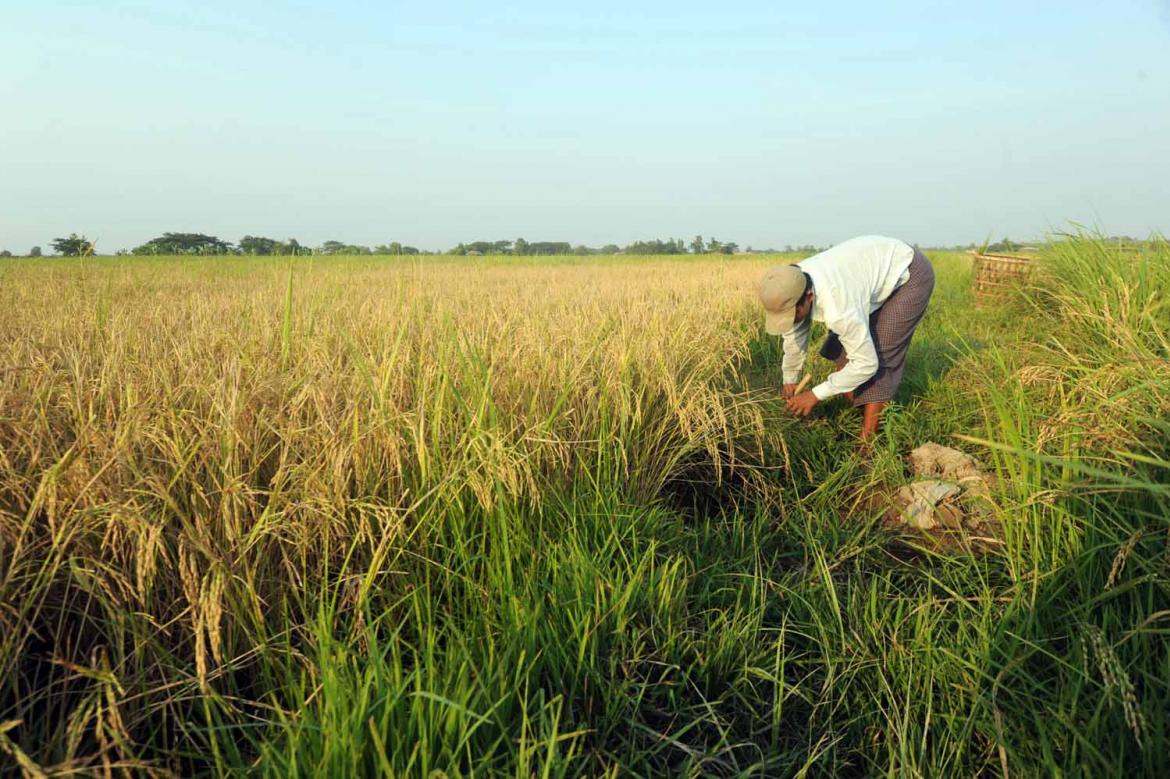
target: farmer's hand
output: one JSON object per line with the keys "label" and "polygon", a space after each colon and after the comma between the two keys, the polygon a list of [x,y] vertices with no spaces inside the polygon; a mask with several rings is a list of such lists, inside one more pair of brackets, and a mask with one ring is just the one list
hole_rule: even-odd
{"label": "farmer's hand", "polygon": [[790,400],[796,395],[797,383],[785,383],[783,386],[783,396],[786,400]]}
{"label": "farmer's hand", "polygon": [[787,409],[795,415],[801,417],[808,416],[819,401],[816,395],[810,390],[802,393],[788,400],[787,405]]}

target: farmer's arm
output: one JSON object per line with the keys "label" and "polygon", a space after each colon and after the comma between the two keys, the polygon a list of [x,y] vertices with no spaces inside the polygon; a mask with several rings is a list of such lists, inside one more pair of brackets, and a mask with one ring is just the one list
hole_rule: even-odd
{"label": "farmer's arm", "polygon": [[810,320],[806,318],[803,322],[797,324],[787,333],[783,335],[783,355],[782,368],[783,380],[785,384],[796,384],[799,380],[806,358],[810,329]]}
{"label": "farmer's arm", "polygon": [[876,374],[879,364],[878,357],[869,330],[868,317],[857,313],[843,316],[832,324],[831,329],[837,334],[848,360],[842,369],[829,375],[826,381],[813,388],[812,392],[822,401],[839,394],[852,391]]}

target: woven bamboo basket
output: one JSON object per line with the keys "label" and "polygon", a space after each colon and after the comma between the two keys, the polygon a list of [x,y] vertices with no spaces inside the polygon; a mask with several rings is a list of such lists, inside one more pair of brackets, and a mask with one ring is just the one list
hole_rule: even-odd
{"label": "woven bamboo basket", "polygon": [[1031,272],[1035,258],[1030,256],[971,252],[973,259],[973,289],[976,301],[981,303],[1001,300],[1011,290],[1020,286]]}

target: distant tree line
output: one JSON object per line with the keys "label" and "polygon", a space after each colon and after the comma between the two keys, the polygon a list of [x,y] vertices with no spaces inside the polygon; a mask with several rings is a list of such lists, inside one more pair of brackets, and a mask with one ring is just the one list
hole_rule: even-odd
{"label": "distant tree line", "polygon": [[611,255],[615,254],[654,255],[705,254],[709,253],[734,254],[741,250],[736,242],[721,242],[713,238],[704,242],[703,236],[697,236],[688,244],[682,239],[649,239],[635,241],[623,247],[611,243],[597,248],[584,245],[573,245],[569,242],[529,241],[523,238],[490,241],[482,240],[458,244],[446,253],[452,255],[511,255],[515,256],[538,255]]}
{"label": "distant tree line", "polygon": [[[222,255],[273,256],[322,255],[429,255],[438,253],[393,241],[371,247],[329,239],[317,247],[305,246],[294,238],[279,240],[263,236],[245,235],[235,243],[201,233],[167,232],[129,250],[121,250],[116,254],[213,256]],[[473,256],[482,255],[543,256],[552,255],[638,255],[733,254],[742,253],[738,243],[695,235],[688,243],[681,239],[656,239],[637,240],[623,247],[615,244],[593,247],[562,241],[531,241],[524,239],[462,242],[445,252],[449,255]],[[65,256],[86,256],[95,253],[95,242],[82,235],[72,233],[66,237],[52,239],[50,245],[55,253]],[[958,245],[950,248],[998,252],[1017,252],[1037,242],[1022,243],[1006,237],[993,243]],[[789,244],[780,249],[754,249],[749,245],[744,252],[814,254],[826,248],[810,244],[794,245]],[[1138,245],[1145,242],[1128,236],[1110,236],[1102,240]],[[26,256],[42,257],[42,248],[34,245]],[[13,257],[12,251],[0,250],[0,258]]]}
{"label": "distant tree line", "polygon": [[[303,245],[295,238],[280,240],[264,236],[246,235],[234,243],[209,234],[182,232],[167,232],[129,250],[118,250],[117,255],[144,255],[219,256],[236,255],[261,256],[336,255],[427,255],[436,253],[394,241],[372,247],[329,239],[316,247]],[[740,254],[739,244],[696,235],[688,244],[682,239],[649,239],[635,241],[623,247],[612,243],[599,247],[594,247],[562,241],[530,241],[522,237],[514,240],[480,240],[457,244],[445,253],[451,255],[509,255],[520,256],[575,255],[579,256],[628,254],[633,255]],[[94,253],[94,242],[73,232],[68,237],[54,239],[50,244],[57,254],[65,256],[82,256]],[[42,255],[41,247],[32,247],[28,256],[37,257]],[[0,256],[11,257],[11,252],[3,251]],[[776,250],[766,249],[758,251],[771,252]],[[755,251],[749,246],[747,252]]]}
{"label": "distant tree line", "polygon": [[[319,247],[304,246],[295,238],[280,240],[262,236],[246,235],[234,244],[211,235],[196,233],[167,232],[128,251],[122,251],[118,254],[149,255],[185,255],[200,256],[235,255],[258,256],[287,256],[347,254],[374,255],[416,255],[424,253],[417,248],[395,241],[372,248],[333,240],[326,241]],[[58,249],[59,253],[69,255],[75,253],[71,250]],[[57,241],[52,244],[57,248]]]}
{"label": "distant tree line", "polygon": [[[118,250],[117,255],[146,255],[226,256],[231,255],[262,256],[281,256],[349,254],[364,255],[416,255],[433,253],[395,241],[371,247],[330,240],[316,247],[302,245],[295,237],[283,241],[263,236],[245,235],[235,244],[215,236],[199,233],[167,232],[129,250]],[[51,240],[50,245],[57,254],[64,256],[82,256],[94,253],[95,244],[84,236],[74,233],[67,237]],[[41,246],[35,246],[28,253],[28,257],[42,257]],[[0,257],[13,257],[12,251],[1,250]]]}
{"label": "distant tree line", "polygon": [[[116,255],[147,255],[227,256],[232,255],[261,256],[290,256],[320,254],[403,255],[434,254],[396,241],[371,247],[330,240],[317,247],[304,246],[295,237],[283,241],[263,236],[246,235],[235,244],[215,236],[199,233],[167,232],[129,250],[119,250]],[[95,243],[84,236],[73,233],[67,237],[53,239],[49,244],[57,254],[63,256],[86,256],[94,253]],[[35,246],[28,253],[28,257],[41,257],[43,253],[41,246]],[[0,250],[0,257],[13,257],[12,251]]]}
{"label": "distant tree line", "polygon": [[580,255],[616,254],[622,251],[621,247],[611,243],[597,249],[580,244],[575,246],[569,242],[553,241],[529,241],[523,238],[518,238],[514,241],[505,240],[489,241],[484,240],[461,243],[446,252],[450,255],[485,255],[489,254],[523,256],[568,255]]}
{"label": "distant tree line", "polygon": [[338,254],[343,255],[409,255],[432,254],[433,252],[424,251],[412,246],[402,244],[397,241],[379,245],[372,248],[362,245],[347,244],[340,241],[328,240],[311,253],[326,255]]}
{"label": "distant tree line", "polygon": [[[129,250],[119,250],[118,255],[147,255],[221,256],[234,255],[264,256],[331,255],[426,255],[435,253],[395,241],[370,247],[330,239],[315,247],[302,245],[296,238],[289,238],[283,241],[263,236],[246,235],[234,243],[203,233],[167,232]],[[524,256],[575,255],[579,256],[629,254],[633,255],[732,254],[740,252],[738,244],[696,236],[688,245],[681,239],[651,239],[635,241],[623,247],[612,243],[599,247],[593,247],[562,241],[529,241],[525,239],[462,242],[447,251],[447,255],[505,255]],[[75,233],[68,237],[54,239],[50,244],[56,253],[65,256],[80,256],[93,253],[95,243]],[[32,247],[28,257],[42,257],[41,247]],[[11,252],[4,251],[0,256],[11,257]]]}

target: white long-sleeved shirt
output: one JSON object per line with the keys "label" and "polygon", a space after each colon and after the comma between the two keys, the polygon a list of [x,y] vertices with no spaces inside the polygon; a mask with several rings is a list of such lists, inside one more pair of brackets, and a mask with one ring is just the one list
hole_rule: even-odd
{"label": "white long-sleeved shirt", "polygon": [[869,329],[869,318],[909,276],[908,267],[914,255],[914,248],[899,240],[881,236],[861,236],[836,245],[796,264],[812,279],[814,298],[812,315],[783,336],[783,375],[785,383],[798,383],[805,362],[811,320],[822,322],[838,336],[848,360],[844,368],[829,375],[826,381],[814,387],[812,391],[822,401],[839,394],[854,390],[874,375],[880,365]]}

